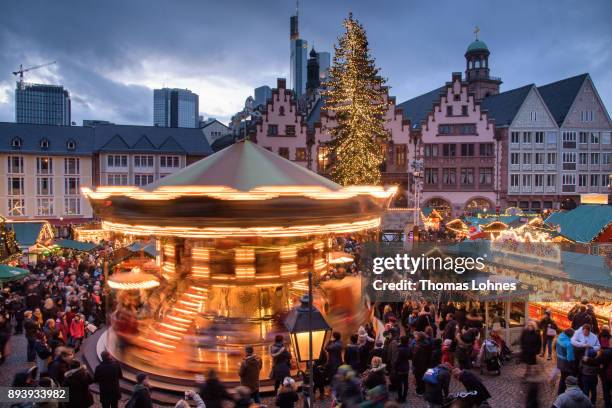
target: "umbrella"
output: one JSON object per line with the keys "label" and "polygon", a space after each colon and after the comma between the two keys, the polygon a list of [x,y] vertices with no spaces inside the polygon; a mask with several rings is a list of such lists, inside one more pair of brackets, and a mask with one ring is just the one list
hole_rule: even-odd
{"label": "umbrella", "polygon": [[24,278],[30,274],[30,271],[22,268],[14,267],[8,265],[2,264],[0,267],[0,283],[2,283],[17,280]]}

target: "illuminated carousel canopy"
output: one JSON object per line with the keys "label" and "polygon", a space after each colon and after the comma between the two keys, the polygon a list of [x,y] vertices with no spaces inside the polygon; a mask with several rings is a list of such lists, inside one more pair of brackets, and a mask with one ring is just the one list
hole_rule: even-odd
{"label": "illuminated carousel canopy", "polygon": [[226,236],[301,236],[326,233],[345,233],[377,227],[380,222],[380,215],[395,192],[395,188],[384,189],[378,186],[357,186],[343,187],[249,141],[242,141],[143,188],[110,186],[100,187],[95,191],[84,187],[83,192],[90,200],[96,215],[104,219],[103,229],[137,235],[167,235],[198,238],[214,238]]}

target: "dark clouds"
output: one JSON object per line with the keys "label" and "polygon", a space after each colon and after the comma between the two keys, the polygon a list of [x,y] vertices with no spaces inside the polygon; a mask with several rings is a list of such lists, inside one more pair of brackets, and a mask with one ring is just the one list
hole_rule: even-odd
{"label": "dark clouds", "polygon": [[[0,120],[14,121],[13,89],[14,80],[10,72],[21,63],[28,65],[57,60],[56,66],[27,75],[28,79],[63,83],[73,96],[73,119],[79,123],[84,118],[104,119],[122,123],[152,123],[152,87],[167,86],[187,87],[199,93],[201,111],[224,119],[239,108],[253,88],[262,84],[274,85],[276,77],[288,75],[288,18],[296,6],[293,1],[269,0],[258,1],[216,0],[199,1],[141,0],[92,2],[88,1],[22,1],[3,2],[0,18],[0,78]],[[450,79],[450,72],[464,70],[463,52],[473,37],[473,26],[480,25],[482,38],[490,47],[492,75],[501,76],[506,89],[534,82],[541,84],[589,71],[608,108],[612,102],[612,2],[605,0],[582,2],[574,0],[518,1],[496,1],[336,0],[302,0],[300,10],[300,34],[319,50],[330,50],[341,30],[341,21],[350,10],[365,25],[373,53],[399,102],[431,89]]]}

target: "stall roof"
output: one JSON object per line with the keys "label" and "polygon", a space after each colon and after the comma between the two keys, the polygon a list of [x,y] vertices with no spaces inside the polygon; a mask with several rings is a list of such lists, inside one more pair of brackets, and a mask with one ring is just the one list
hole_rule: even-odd
{"label": "stall roof", "polygon": [[98,247],[96,244],[91,243],[72,240],[66,239],[59,239],[54,242],[54,246],[55,245],[61,248],[67,249],[71,249],[79,251],[86,252],[90,251]]}
{"label": "stall roof", "polygon": [[584,243],[591,243],[608,225],[612,224],[612,205],[581,205],[570,211],[553,213],[545,221],[546,224],[554,228],[559,227],[559,234],[575,242]]}
{"label": "stall roof", "polygon": [[28,248],[36,244],[39,236],[47,221],[41,221],[39,222],[6,222],[6,227],[12,229],[15,234],[15,238],[20,248]]}
{"label": "stall roof", "polygon": [[144,252],[152,257],[156,257],[157,255],[157,251],[156,246],[154,242],[149,243],[145,243],[141,242],[138,241],[133,243],[126,248],[132,252],[144,251],[142,252]]}
{"label": "stall roof", "polygon": [[476,226],[489,224],[496,221],[502,222],[508,225],[515,222],[520,221],[520,216],[502,215],[503,216],[487,217],[466,217],[466,222],[471,225]]}
{"label": "stall roof", "polygon": [[[535,273],[541,276],[547,276],[551,279],[564,279],[592,286],[597,286],[609,289],[612,289],[612,270],[607,266],[603,257],[595,255],[585,254],[567,251],[561,251],[561,263],[555,267],[558,272],[553,275],[542,268],[542,265],[532,258],[524,258],[525,265],[523,269],[527,272],[531,273]],[[464,241],[443,249],[449,253],[464,256],[484,257],[489,260],[493,259],[493,255],[498,254],[491,251],[490,246],[490,241]],[[521,261],[522,256],[505,254],[514,261]],[[505,266],[511,268],[518,268],[515,264]],[[503,263],[493,262],[503,267]]]}

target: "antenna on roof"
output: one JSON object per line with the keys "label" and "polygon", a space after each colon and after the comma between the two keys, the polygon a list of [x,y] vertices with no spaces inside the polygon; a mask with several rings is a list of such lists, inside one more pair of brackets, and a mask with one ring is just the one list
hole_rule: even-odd
{"label": "antenna on roof", "polygon": [[480,28],[477,26],[475,26],[474,31],[473,31],[475,35],[475,39],[478,40],[478,35],[480,31]]}

